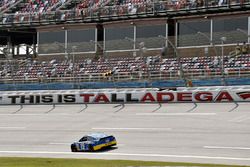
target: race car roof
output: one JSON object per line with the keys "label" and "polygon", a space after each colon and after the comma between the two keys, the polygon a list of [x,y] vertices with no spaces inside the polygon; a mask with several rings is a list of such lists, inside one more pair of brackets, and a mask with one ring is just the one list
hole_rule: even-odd
{"label": "race car roof", "polygon": [[103,133],[92,133],[86,136],[90,136],[97,139],[103,138],[109,136]]}

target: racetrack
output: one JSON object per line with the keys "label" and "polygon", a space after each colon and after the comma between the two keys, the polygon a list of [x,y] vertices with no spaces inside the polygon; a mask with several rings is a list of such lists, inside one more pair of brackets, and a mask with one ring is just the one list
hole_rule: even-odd
{"label": "racetrack", "polygon": [[[43,105],[37,106],[33,105],[27,106],[0,106],[0,156],[45,157],[85,158],[118,159],[185,162],[250,165],[250,103],[240,103],[238,107],[235,103],[207,104],[182,103],[180,104],[162,104],[161,106],[157,104],[126,104],[125,106],[114,104],[68,105]],[[70,153],[70,144],[74,141],[79,139],[83,135],[92,132],[104,132],[108,134],[112,134],[117,138],[118,144],[118,148],[99,152],[89,153]]]}

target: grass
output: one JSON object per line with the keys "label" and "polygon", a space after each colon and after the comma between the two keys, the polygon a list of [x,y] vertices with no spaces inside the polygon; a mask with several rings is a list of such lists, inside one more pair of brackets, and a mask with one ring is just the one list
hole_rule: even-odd
{"label": "grass", "polygon": [[141,167],[149,166],[153,167],[160,166],[172,166],[174,167],[179,166],[184,167],[182,166],[209,167],[239,167],[241,166],[231,165],[226,165],[204,164],[184,163],[162,162],[138,161],[118,160],[104,160],[82,159],[76,159],[44,158],[27,158],[1,157],[0,160],[0,167],[136,167],[143,166]]}

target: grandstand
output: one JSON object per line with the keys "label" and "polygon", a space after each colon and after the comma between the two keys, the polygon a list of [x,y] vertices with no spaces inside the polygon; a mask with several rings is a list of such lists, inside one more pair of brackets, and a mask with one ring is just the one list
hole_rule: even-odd
{"label": "grandstand", "polygon": [[[250,33],[250,1],[238,1],[234,0],[228,1],[217,0],[213,1],[207,0],[194,1],[190,0],[166,0],[162,1],[142,0],[20,0],[1,0],[0,5],[0,64],[0,90],[10,90],[17,89],[33,89],[29,87],[33,84],[34,90],[39,84],[39,89],[97,88],[110,87],[162,87],[220,85],[245,85],[250,84],[250,57],[249,53]],[[55,86],[54,84],[65,84],[62,86]]]}

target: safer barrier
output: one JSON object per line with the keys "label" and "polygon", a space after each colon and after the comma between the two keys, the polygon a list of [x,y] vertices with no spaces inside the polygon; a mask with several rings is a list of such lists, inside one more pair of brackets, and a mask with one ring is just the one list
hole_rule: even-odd
{"label": "safer barrier", "polygon": [[161,91],[156,88],[154,89],[124,89],[90,90],[72,90],[56,91],[58,90],[50,91],[8,91],[0,93],[0,104],[4,105],[27,104],[71,104],[106,103],[120,103],[156,103],[191,102],[250,102],[250,89],[244,89],[244,88],[235,90],[234,88],[228,89],[223,88],[222,90],[214,89],[216,90],[179,90],[175,91],[167,90],[163,90]]}
{"label": "safer barrier", "polygon": [[[31,83],[5,84],[0,84],[0,91],[5,91],[36,90],[59,90],[80,89],[102,89],[107,88],[111,89],[120,88],[144,88],[159,87],[163,88],[170,87],[178,87],[185,86],[185,82],[182,80],[164,80],[152,81],[147,80],[143,81],[134,81],[112,82],[90,82],[68,83],[64,83],[66,82],[60,83],[57,82],[53,83]],[[221,85],[223,84],[221,80],[221,78],[214,78],[214,79],[192,80],[193,84],[193,86],[216,86]],[[225,84],[234,86],[237,85],[250,85],[250,78],[225,78]]]}

